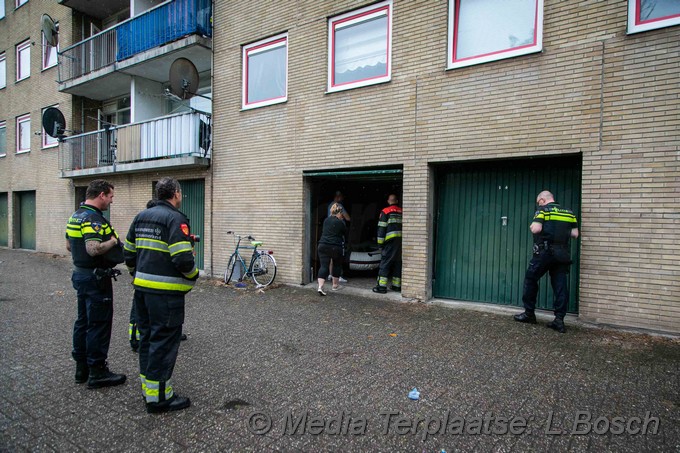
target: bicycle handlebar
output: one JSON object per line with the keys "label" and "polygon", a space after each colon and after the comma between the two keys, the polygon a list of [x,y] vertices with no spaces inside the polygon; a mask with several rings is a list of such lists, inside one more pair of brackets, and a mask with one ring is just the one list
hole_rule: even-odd
{"label": "bicycle handlebar", "polygon": [[234,235],[238,238],[245,238],[249,240],[256,240],[254,237],[250,235],[246,236],[237,235],[234,231],[227,231],[226,234],[230,234]]}

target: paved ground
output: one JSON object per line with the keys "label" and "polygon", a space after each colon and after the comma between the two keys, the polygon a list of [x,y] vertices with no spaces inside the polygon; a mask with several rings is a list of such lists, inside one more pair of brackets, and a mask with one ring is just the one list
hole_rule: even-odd
{"label": "paved ground", "polygon": [[[115,284],[116,306],[110,361],[112,370],[129,374],[129,382],[120,387],[92,391],[73,383],[74,365],[70,358],[70,340],[75,311],[74,292],[70,285],[70,263],[61,257],[2,249],[0,253],[0,451],[238,451],[259,450],[310,451],[549,451],[680,451],[680,344],[678,340],[572,326],[564,336],[539,326],[517,325],[506,315],[362,298],[351,294],[334,293],[323,299],[307,289],[281,286],[264,292],[230,289],[215,281],[201,283],[188,297],[186,332],[190,339],[182,344],[174,377],[176,392],[192,397],[193,407],[180,413],[154,416],[145,414],[136,374],[137,356],[129,350],[126,335],[131,289],[127,275]],[[574,419],[608,417],[611,429],[606,433],[573,434]],[[265,429],[267,416],[273,425],[267,434],[253,434],[248,426]],[[406,395],[415,386],[422,392],[420,401],[410,401]],[[593,428],[586,423],[576,426],[578,432]],[[646,418],[646,434],[629,434],[642,428]],[[597,426],[606,432],[605,418]]]}

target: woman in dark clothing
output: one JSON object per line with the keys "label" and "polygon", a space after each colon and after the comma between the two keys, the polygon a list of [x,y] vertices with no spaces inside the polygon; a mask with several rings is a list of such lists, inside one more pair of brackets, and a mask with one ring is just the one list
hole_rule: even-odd
{"label": "woman in dark clothing", "polygon": [[326,280],[329,274],[329,264],[333,259],[332,290],[336,291],[342,288],[339,283],[339,278],[343,263],[343,246],[346,229],[346,225],[343,221],[343,207],[337,203],[331,206],[330,210],[331,216],[325,219],[323,225],[322,234],[318,244],[318,254],[320,262],[320,267],[318,275],[318,292],[321,297],[326,295],[323,289]]}

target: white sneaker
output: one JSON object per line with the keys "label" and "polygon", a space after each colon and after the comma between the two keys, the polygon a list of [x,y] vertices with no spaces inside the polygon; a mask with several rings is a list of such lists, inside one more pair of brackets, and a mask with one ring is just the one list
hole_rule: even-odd
{"label": "white sneaker", "polygon": [[329,275],[327,279],[328,281],[332,281],[332,277],[329,273]]}
{"label": "white sneaker", "polygon": [[344,287],[340,285],[336,286],[338,287],[332,287],[331,290],[334,291],[338,291],[343,289]]}
{"label": "white sneaker", "polygon": [[342,283],[347,283],[348,281],[342,277],[339,277],[339,282]]}
{"label": "white sneaker", "polygon": [[318,288],[318,290],[317,290],[319,295],[322,296],[326,296],[326,294],[323,290],[322,288]]}

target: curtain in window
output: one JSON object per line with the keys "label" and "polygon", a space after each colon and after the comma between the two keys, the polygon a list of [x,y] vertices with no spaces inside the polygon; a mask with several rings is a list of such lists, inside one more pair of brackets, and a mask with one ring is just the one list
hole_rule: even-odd
{"label": "curtain in window", "polygon": [[680,14],[680,0],[640,0],[640,20],[643,21],[658,19]]}
{"label": "curtain in window", "polygon": [[6,154],[6,127],[2,126],[4,127],[0,127],[0,155]]}
{"label": "curtain in window", "polygon": [[376,18],[341,28],[336,28],[334,43],[334,84],[340,84],[387,75],[387,44],[388,22],[387,16],[381,16]]}
{"label": "curtain in window", "polygon": [[30,47],[25,48],[19,51],[19,78],[23,78],[30,75]]}
{"label": "curtain in window", "polygon": [[286,95],[286,45],[277,47],[248,55],[248,71],[247,104],[283,97]]}
{"label": "curtain in window", "polygon": [[6,85],[6,60],[4,58],[0,60],[0,88],[4,88]]}
{"label": "curtain in window", "polygon": [[533,44],[534,40],[537,0],[459,0],[458,4],[456,36],[456,60],[487,54]]}
{"label": "curtain in window", "polygon": [[25,150],[30,148],[30,121],[27,121],[19,123],[19,150]]}

